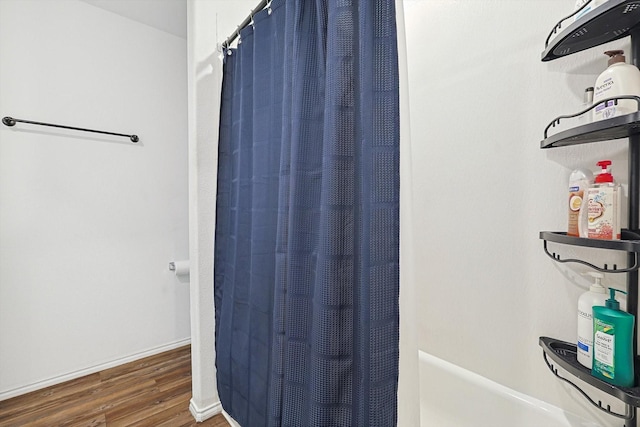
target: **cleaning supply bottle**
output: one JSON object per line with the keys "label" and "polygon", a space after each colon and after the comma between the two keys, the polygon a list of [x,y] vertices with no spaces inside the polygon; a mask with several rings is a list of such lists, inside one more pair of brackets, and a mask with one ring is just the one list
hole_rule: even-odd
{"label": "cleaning supply bottle", "polygon": [[588,190],[587,195],[588,238],[607,240],[611,240],[620,239],[621,235],[620,215],[621,207],[621,191],[618,185],[614,181],[612,174],[609,172],[610,160],[602,160],[596,164],[602,168],[600,173],[596,176],[594,183]]}
{"label": "cleaning supply bottle", "polygon": [[567,235],[577,237],[588,237],[587,216],[587,192],[593,182],[593,172],[583,169],[576,169],[570,174],[569,181],[568,216],[568,224]]}
{"label": "cleaning supply bottle", "polygon": [[592,111],[593,121],[607,119],[618,116],[632,113],[638,110],[638,105],[636,101],[632,100],[619,100],[616,105],[614,101],[609,101],[605,103],[600,103],[603,99],[626,95],[631,95],[640,96],[640,70],[635,66],[625,62],[624,50],[613,50],[604,52],[609,56],[608,64],[608,68],[598,77],[594,86],[594,93],[593,104],[597,105]]}
{"label": "cleaning supply bottle", "polygon": [[593,313],[592,308],[595,306],[604,306],[607,299],[607,294],[606,290],[601,284],[601,280],[604,276],[602,273],[594,272],[587,273],[594,278],[594,282],[590,287],[589,291],[582,294],[578,300],[577,335],[577,360],[584,366],[590,369],[592,368],[593,330]]}
{"label": "cleaning supply bottle", "polygon": [[599,6],[608,0],[576,0],[575,6],[575,10],[580,9],[583,5],[587,4],[587,6],[582,10],[574,17],[574,21],[580,19],[584,15]]}
{"label": "cleaning supply bottle", "polygon": [[606,307],[593,306],[593,328],[594,332],[593,345],[593,358],[592,375],[609,383],[623,387],[634,387],[633,342],[633,333],[635,321],[634,316],[621,310],[615,298],[615,292],[623,292],[609,287],[610,293],[610,298],[606,300]]}

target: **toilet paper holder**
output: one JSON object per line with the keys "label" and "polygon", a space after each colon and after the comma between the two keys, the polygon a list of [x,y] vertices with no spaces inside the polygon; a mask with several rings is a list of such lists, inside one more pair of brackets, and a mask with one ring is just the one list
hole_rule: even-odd
{"label": "toilet paper holder", "polygon": [[173,261],[169,262],[169,269],[170,271],[175,273],[176,276],[186,276],[190,274],[190,271],[189,260],[184,260],[182,261]]}

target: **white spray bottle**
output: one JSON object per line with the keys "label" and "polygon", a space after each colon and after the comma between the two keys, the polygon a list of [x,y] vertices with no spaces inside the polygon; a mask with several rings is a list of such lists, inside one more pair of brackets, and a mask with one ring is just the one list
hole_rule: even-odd
{"label": "white spray bottle", "polygon": [[587,273],[594,278],[594,282],[590,287],[589,291],[585,292],[579,297],[578,304],[577,331],[577,361],[591,370],[592,365],[593,343],[593,314],[592,310],[593,306],[605,306],[608,296],[606,288],[601,285],[601,281],[604,276],[602,273],[594,272]]}

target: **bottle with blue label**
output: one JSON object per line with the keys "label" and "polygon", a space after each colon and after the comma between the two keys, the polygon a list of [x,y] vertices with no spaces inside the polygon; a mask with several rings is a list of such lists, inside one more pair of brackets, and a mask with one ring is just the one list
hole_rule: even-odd
{"label": "bottle with blue label", "polygon": [[603,273],[595,272],[587,273],[594,278],[594,282],[590,287],[589,291],[582,294],[578,301],[577,332],[577,360],[584,366],[590,369],[592,368],[593,348],[593,306],[605,306],[607,298],[607,289],[601,285],[601,281],[604,277]]}
{"label": "bottle with blue label", "polygon": [[635,320],[634,316],[621,310],[619,303],[615,298],[615,292],[623,292],[610,287],[610,298],[606,300],[606,307],[593,306],[593,358],[592,375],[608,383],[623,387],[634,387],[633,342],[633,335]]}
{"label": "bottle with blue label", "polygon": [[608,0],[576,0],[575,6],[575,10],[582,9],[575,15],[574,20],[578,20],[584,15],[590,12],[595,9],[602,4],[603,4]]}
{"label": "bottle with blue label", "polygon": [[588,189],[593,185],[593,173],[585,169],[576,169],[570,174],[569,181],[568,214],[568,224],[567,235],[577,237],[588,237],[588,214],[587,195]]}

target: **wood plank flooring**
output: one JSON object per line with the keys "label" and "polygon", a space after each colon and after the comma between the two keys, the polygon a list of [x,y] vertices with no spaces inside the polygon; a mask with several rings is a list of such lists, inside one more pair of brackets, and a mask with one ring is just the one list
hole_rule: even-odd
{"label": "wood plank flooring", "polygon": [[229,427],[221,413],[202,423],[196,423],[188,409],[191,396],[191,378],[190,345],[181,348],[143,359],[0,402],[0,427],[54,427],[95,427],[99,426],[118,427],[132,426],[167,427]]}

